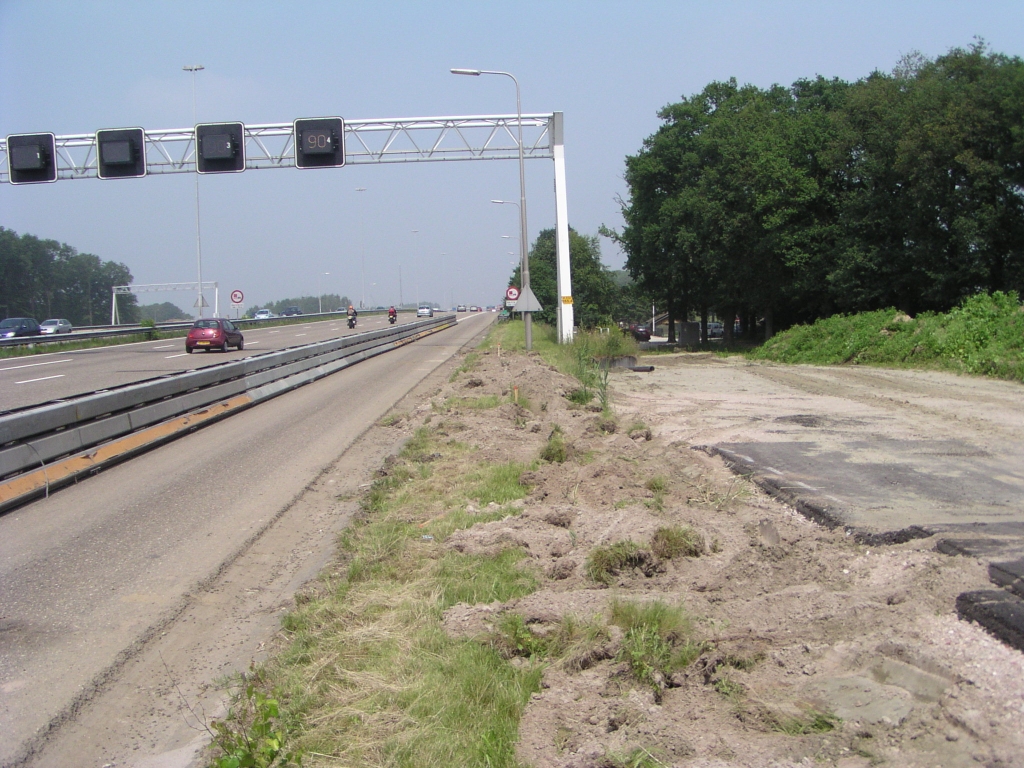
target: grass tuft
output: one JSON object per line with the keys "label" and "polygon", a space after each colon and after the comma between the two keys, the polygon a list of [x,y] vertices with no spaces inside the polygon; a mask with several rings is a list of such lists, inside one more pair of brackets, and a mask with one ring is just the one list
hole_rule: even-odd
{"label": "grass tuft", "polygon": [[627,662],[633,675],[642,682],[659,690],[671,674],[688,666],[710,647],[707,643],[697,640],[694,636],[692,625],[684,609],[680,606],[671,606],[660,601],[640,602],[614,600],[611,607],[611,623],[625,630],[625,635],[618,659]]}
{"label": "grass tuft", "polygon": [[561,429],[557,424],[550,435],[547,443],[541,452],[540,457],[541,459],[550,463],[564,463],[568,458],[568,448]]}
{"label": "grass tuft", "polygon": [[610,584],[621,571],[639,565],[640,561],[638,554],[640,550],[640,546],[631,540],[623,540],[608,546],[593,548],[586,561],[585,572],[590,579],[600,584]]}
{"label": "grass tuft", "polygon": [[656,529],[651,541],[651,550],[658,557],[664,559],[671,559],[677,557],[698,557],[704,554],[706,550],[706,545],[702,536],[691,528],[687,526],[673,526]]}

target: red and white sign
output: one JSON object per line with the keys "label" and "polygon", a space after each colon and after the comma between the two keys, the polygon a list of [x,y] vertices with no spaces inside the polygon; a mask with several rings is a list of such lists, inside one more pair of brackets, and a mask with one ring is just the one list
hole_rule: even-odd
{"label": "red and white sign", "polygon": [[244,299],[244,293],[240,290],[233,290],[230,295],[230,299],[232,304],[241,305]]}
{"label": "red and white sign", "polygon": [[514,286],[509,286],[506,291],[506,298],[511,301],[515,301],[518,299],[520,294],[519,289]]}

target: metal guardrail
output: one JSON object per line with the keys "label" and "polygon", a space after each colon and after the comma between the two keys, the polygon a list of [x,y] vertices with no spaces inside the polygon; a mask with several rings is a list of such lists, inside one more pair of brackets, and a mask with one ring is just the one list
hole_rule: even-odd
{"label": "metal guardrail", "polygon": [[0,512],[82,476],[172,439],[199,426],[328,375],[356,363],[456,324],[456,318],[450,315],[291,348],[22,409],[0,415]]}
{"label": "metal guardrail", "polygon": [[[0,348],[38,344],[55,344],[85,340],[145,334],[152,331],[165,331],[186,330],[192,327],[194,321],[157,324],[153,327],[140,325],[114,326],[78,326],[87,330],[76,330],[68,334],[43,334],[34,336],[0,339]],[[333,316],[341,318],[346,317],[344,312],[326,312],[289,316],[279,316],[267,319],[231,319],[232,323],[242,328],[265,327],[275,325],[275,321],[287,320],[308,321],[320,321]],[[359,316],[384,315],[387,310],[359,310]]]}

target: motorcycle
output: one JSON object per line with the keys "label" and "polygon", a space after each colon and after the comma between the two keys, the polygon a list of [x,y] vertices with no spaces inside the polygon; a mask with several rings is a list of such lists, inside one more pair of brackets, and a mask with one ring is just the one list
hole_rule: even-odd
{"label": "motorcycle", "polygon": [[393,325],[396,323],[397,317],[395,314],[389,314],[389,323]]}
{"label": "motorcycle", "polygon": [[356,315],[348,315],[348,328],[353,330],[356,326]]}

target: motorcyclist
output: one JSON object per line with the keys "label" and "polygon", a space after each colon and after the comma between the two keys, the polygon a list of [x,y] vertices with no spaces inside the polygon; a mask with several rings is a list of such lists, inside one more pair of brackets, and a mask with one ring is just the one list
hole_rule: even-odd
{"label": "motorcyclist", "polygon": [[353,305],[351,303],[347,309],[347,316],[348,320],[349,328],[354,328],[356,324],[357,313]]}
{"label": "motorcyclist", "polygon": [[388,311],[388,315],[389,319],[392,319],[397,317],[397,312],[396,308],[392,305],[389,309]]}

